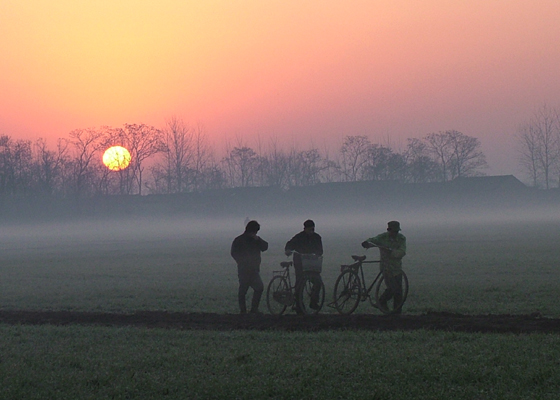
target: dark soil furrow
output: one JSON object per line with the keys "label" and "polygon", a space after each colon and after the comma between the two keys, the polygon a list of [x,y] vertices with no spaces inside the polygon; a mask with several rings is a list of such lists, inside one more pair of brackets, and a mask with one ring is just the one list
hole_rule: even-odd
{"label": "dark soil furrow", "polygon": [[129,314],[119,313],[86,312],[70,311],[45,311],[5,310],[0,312],[0,323],[9,324],[40,325],[44,324],[59,325],[89,325],[121,327],[126,326],[190,330],[262,330],[295,331],[354,330],[387,331],[427,329],[432,330],[466,332],[499,333],[560,333],[560,319],[546,318],[539,314],[523,315],[470,315],[434,312],[418,315],[387,316],[366,314],[359,314],[347,316],[328,314],[309,316],[286,315],[279,317],[268,315],[246,315],[203,313],[190,313],[155,311],[141,311]]}

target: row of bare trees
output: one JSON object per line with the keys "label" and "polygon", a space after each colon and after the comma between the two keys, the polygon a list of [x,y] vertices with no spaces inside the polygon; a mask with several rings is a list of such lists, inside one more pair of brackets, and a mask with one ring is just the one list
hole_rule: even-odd
{"label": "row of bare trees", "polygon": [[366,136],[347,136],[340,150],[341,158],[337,166],[340,171],[340,178],[345,181],[370,180],[399,180],[405,182],[422,182],[447,181],[459,177],[474,176],[482,174],[482,170],[487,168],[486,158],[481,149],[480,141],[476,138],[468,136],[454,130],[432,133],[420,139],[416,138],[408,139],[406,148],[401,152],[396,152],[389,147],[371,143]]}
{"label": "row of bare trees", "polygon": [[[61,197],[85,197],[97,194],[106,194],[119,193],[123,194],[142,193],[143,183],[144,164],[147,159],[162,151],[161,131],[151,126],[126,124],[121,128],[104,127],[97,129],[77,129],[70,132],[68,139],[59,139],[54,150],[49,149],[44,139],[40,139],[33,143],[28,140],[14,140],[8,136],[0,136],[0,194],[17,196],[36,195],[45,195]],[[128,168],[115,173],[104,167],[101,161],[103,151],[116,143],[125,147],[131,152],[131,164]]]}
{"label": "row of bare trees", "polygon": [[533,186],[548,189],[555,185],[560,188],[560,112],[556,109],[543,104],[541,107],[536,110],[531,118],[519,126],[516,137],[519,159],[519,164],[524,172],[530,179]]}
{"label": "row of bare trees", "polygon": [[383,180],[394,180],[413,183],[447,181],[457,177],[481,175],[487,163],[479,140],[453,130],[436,133],[432,133],[420,139],[409,139],[404,151],[398,152],[389,147],[374,143],[366,136],[347,136],[339,150],[337,159],[331,159],[328,155],[321,155],[318,149],[301,150],[293,149],[283,150],[274,145],[260,155],[248,146],[238,146],[228,150],[221,163],[228,187],[267,186],[274,185],[283,187],[312,185],[321,182],[345,182]]}
{"label": "row of bare trees", "polygon": [[[14,140],[8,136],[0,136],[0,194],[17,196],[42,195],[78,198],[109,194],[163,194],[193,192],[231,187],[270,186],[286,187],[311,185],[323,182],[347,182],[367,180],[395,180],[415,183],[445,181],[462,176],[480,175],[487,165],[479,140],[456,131],[432,133],[422,138],[408,139],[405,150],[397,151],[388,146],[372,143],[367,136],[346,136],[334,158],[316,148],[306,149],[282,149],[274,141],[264,150],[257,151],[239,141],[238,146],[227,146],[224,157],[217,159],[202,126],[191,127],[178,118],[171,118],[163,129],[145,125],[127,124],[120,128],[104,127],[93,129],[79,129],[69,132],[69,139],[59,139],[54,149],[49,149],[45,141]],[[101,162],[103,150],[114,145],[121,145],[131,152],[131,165],[127,168],[116,172],[108,170]]]}

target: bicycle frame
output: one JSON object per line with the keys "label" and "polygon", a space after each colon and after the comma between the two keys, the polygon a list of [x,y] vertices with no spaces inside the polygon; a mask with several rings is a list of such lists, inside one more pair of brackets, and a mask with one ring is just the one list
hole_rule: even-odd
{"label": "bicycle frame", "polygon": [[[372,305],[380,310],[385,314],[399,313],[408,293],[408,280],[403,270],[402,273],[401,283],[393,281],[391,271],[379,271],[371,283],[367,285],[363,264],[374,264],[381,263],[381,260],[371,260],[365,261],[367,256],[362,256],[352,255],[354,262],[348,265],[341,265],[341,271],[335,283],[333,301],[329,306],[335,307],[340,314],[348,315],[355,311],[359,304],[369,298]],[[389,309],[386,300],[393,299],[393,306]]]}
{"label": "bicycle frame", "polygon": [[309,315],[318,313],[321,309],[324,303],[325,293],[325,288],[319,272],[305,271],[304,270],[300,280],[296,276],[296,282],[292,285],[290,268],[294,265],[292,261],[286,261],[280,263],[282,270],[273,270],[273,276],[267,287],[267,305],[271,314],[276,315],[282,315],[287,307],[294,306],[297,313]]}
{"label": "bicycle frame", "polygon": [[289,270],[292,265],[293,267],[293,262],[291,261],[284,261],[286,262],[281,262],[280,264],[283,269],[281,270],[276,270],[272,271],[273,273],[273,277],[277,276],[281,276],[287,280],[290,291],[292,292],[295,290],[295,286],[296,285],[292,286],[290,274]]}
{"label": "bicycle frame", "polygon": [[380,263],[380,260],[370,260],[366,261],[363,259],[359,259],[353,264],[341,266],[341,272],[342,272],[348,269],[351,269],[359,275],[362,288],[362,297],[359,301],[365,301],[369,296],[375,285],[382,276],[382,272],[380,271],[375,278],[369,287],[366,287],[366,282],[364,273],[363,268],[363,264],[376,264]]}

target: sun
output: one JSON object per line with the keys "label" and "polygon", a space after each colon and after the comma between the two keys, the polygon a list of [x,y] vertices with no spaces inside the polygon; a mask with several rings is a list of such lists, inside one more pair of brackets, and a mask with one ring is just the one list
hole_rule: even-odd
{"label": "sun", "polygon": [[113,171],[119,171],[125,169],[129,166],[131,160],[131,156],[128,150],[121,146],[113,146],[104,151],[103,157],[103,162],[105,166],[109,169]]}

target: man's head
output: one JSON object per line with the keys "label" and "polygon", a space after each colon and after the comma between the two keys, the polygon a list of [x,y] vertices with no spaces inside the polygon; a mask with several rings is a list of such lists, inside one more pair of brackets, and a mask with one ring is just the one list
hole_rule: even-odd
{"label": "man's head", "polygon": [[388,224],[387,230],[390,234],[395,235],[401,230],[400,225],[401,224],[397,221],[389,221]]}
{"label": "man's head", "polygon": [[247,223],[245,230],[247,233],[251,233],[255,234],[260,230],[260,226],[258,222],[254,220],[252,220]]}
{"label": "man's head", "polygon": [[306,233],[310,233],[314,232],[315,228],[315,224],[313,220],[308,219],[308,220],[305,221],[303,225],[304,225],[304,230]]}

